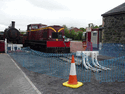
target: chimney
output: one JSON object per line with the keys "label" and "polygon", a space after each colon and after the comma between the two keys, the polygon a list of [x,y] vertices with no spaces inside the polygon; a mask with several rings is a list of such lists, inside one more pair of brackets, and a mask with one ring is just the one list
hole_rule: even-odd
{"label": "chimney", "polygon": [[15,28],[15,21],[12,21],[12,28]]}

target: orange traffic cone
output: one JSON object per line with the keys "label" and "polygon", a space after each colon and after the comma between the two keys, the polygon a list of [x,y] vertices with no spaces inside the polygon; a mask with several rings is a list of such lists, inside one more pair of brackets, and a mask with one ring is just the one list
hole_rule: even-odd
{"label": "orange traffic cone", "polygon": [[63,83],[63,85],[69,87],[73,88],[77,88],[83,85],[83,83],[79,82],[77,82],[76,68],[75,66],[74,55],[72,55],[72,58],[70,71],[69,80],[68,81]]}

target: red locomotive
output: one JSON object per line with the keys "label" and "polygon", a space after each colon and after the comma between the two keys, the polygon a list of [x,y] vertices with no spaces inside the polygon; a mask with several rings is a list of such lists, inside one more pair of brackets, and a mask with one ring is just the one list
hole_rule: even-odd
{"label": "red locomotive", "polygon": [[30,46],[30,48],[37,50],[38,50],[49,53],[70,53],[70,41],[64,41],[65,36],[64,33],[64,28],[60,26],[57,25],[49,26],[42,24],[29,24],[27,27],[27,31],[26,35],[23,36],[23,45],[24,47],[29,46]]}

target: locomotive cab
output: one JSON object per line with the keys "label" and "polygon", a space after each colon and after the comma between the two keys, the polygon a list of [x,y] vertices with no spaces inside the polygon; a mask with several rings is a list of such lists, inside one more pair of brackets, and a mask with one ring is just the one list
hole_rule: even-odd
{"label": "locomotive cab", "polygon": [[49,41],[64,41],[64,29],[63,31],[64,28],[60,26],[56,25],[52,26],[50,26],[48,27],[49,37],[48,35],[49,39],[48,37]]}
{"label": "locomotive cab", "polygon": [[47,43],[47,51],[50,52],[53,50],[55,50],[52,52],[57,52],[62,53],[60,52],[65,53],[63,52],[69,53],[70,51],[70,42],[69,41],[67,42],[64,41],[65,36],[64,33],[64,28],[60,26],[54,25],[55,26],[51,26],[47,27],[49,28],[49,36],[48,34],[49,37]]}

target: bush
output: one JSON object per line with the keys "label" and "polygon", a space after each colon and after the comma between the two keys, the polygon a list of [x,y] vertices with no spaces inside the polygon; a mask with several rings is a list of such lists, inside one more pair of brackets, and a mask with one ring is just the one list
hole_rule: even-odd
{"label": "bush", "polygon": [[64,27],[64,31],[65,37],[70,38],[73,40],[82,40],[83,31],[82,33],[81,31],[75,32],[73,29],[69,34],[69,31],[67,27],[65,25]]}

